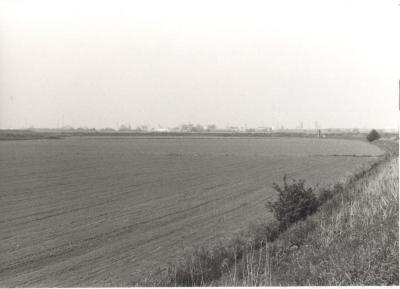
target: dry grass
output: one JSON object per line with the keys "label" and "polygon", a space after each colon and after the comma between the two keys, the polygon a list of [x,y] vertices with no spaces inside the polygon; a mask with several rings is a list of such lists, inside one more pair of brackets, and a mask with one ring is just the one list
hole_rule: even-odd
{"label": "dry grass", "polygon": [[378,165],[374,165],[370,168],[350,177],[344,184],[343,189],[339,190],[321,206],[317,213],[303,221],[297,223],[281,234],[275,241],[268,232],[274,225],[256,225],[245,234],[238,236],[226,244],[221,244],[211,249],[199,248],[183,257],[180,263],[171,266],[166,270],[139,282],[140,285],[167,286],[200,286],[204,285],[223,286],[248,286],[359,285],[399,285],[399,263],[398,222],[399,218],[398,197],[398,159],[392,157]]}

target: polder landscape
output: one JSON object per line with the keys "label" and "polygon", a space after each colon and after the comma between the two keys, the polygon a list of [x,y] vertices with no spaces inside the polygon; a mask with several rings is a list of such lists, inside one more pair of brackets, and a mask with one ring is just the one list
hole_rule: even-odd
{"label": "polder landscape", "polygon": [[[75,134],[1,131],[0,149],[0,287],[203,286],[359,285],[398,285],[398,135],[380,133],[380,139],[368,141],[365,134],[324,135],[284,134],[178,134],[159,133],[149,134],[97,133]],[[300,196],[291,206],[282,201],[284,192]],[[290,212],[295,215],[293,219],[286,218]]]}
{"label": "polder landscape", "polygon": [[388,286],[399,285],[399,103],[400,48],[398,1],[356,0],[319,1],[211,0],[150,0],[20,1],[0,0],[0,288],[185,287]]}

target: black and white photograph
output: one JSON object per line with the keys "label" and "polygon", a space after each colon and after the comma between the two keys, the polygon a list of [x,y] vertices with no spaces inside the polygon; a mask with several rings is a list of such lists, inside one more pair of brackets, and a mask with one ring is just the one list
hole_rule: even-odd
{"label": "black and white photograph", "polygon": [[393,0],[0,0],[0,288],[181,287],[399,286],[399,128],[400,94],[400,1]]}

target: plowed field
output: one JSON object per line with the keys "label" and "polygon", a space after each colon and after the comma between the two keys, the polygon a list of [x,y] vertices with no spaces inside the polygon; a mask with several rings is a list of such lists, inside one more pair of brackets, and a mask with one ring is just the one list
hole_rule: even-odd
{"label": "plowed field", "polygon": [[274,198],[275,194],[271,187],[272,182],[281,182],[284,174],[298,178],[305,178],[309,184],[334,182],[363,165],[374,160],[382,151],[366,142],[332,139],[280,138],[260,138],[120,137],[71,137],[66,139],[52,140],[0,141],[0,286],[116,286],[126,285],[136,276],[149,271],[179,256],[183,250],[197,244],[203,244],[227,237],[237,231],[244,229],[251,221],[272,218],[264,207],[265,202]]}

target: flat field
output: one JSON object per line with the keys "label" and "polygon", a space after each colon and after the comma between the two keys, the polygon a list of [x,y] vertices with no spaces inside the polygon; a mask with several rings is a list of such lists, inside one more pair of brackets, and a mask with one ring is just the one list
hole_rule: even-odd
{"label": "flat field", "polygon": [[198,244],[207,244],[226,237],[247,227],[250,222],[273,218],[264,207],[265,201],[274,199],[275,193],[270,186],[274,182],[281,182],[284,174],[298,178],[305,178],[309,184],[325,184],[334,182],[367,163],[375,160],[383,151],[365,142],[335,139],[290,138],[261,138],[121,137],[71,137],[65,139],[13,141],[0,142],[0,286],[118,286],[129,285],[136,277],[155,269],[182,254],[183,250]]}

